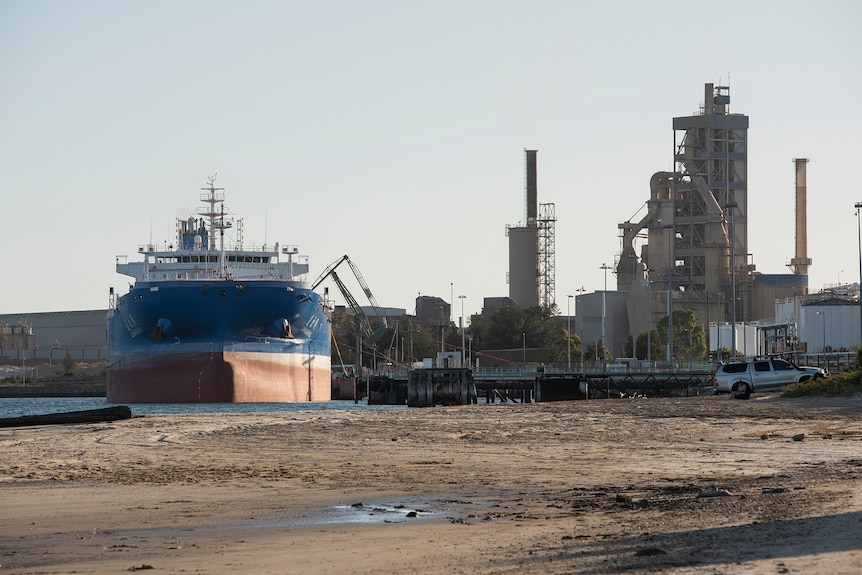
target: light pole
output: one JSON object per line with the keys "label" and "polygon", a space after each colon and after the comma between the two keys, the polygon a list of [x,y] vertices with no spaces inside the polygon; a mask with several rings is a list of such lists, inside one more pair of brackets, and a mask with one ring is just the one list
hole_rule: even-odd
{"label": "light pole", "polygon": [[[600,268],[604,271],[604,290],[602,294],[602,345],[603,349],[607,349],[606,330],[606,303],[607,281],[607,271],[612,268],[605,263],[604,262]],[[605,355],[603,354],[603,360]]]}
{"label": "light pole", "polygon": [[648,293],[647,318],[647,327],[646,325],[647,334],[646,347],[647,345],[646,356],[647,362],[651,364],[651,333],[652,311],[652,281],[649,277],[649,270],[647,270],[647,289]]}
{"label": "light pole", "polygon": [[[583,341],[582,340],[581,357],[582,367],[585,373],[585,361],[583,345]],[[583,286],[575,290],[578,295],[582,296],[586,292],[585,288]],[[577,331],[577,300],[575,297],[575,331]],[[583,323],[581,327],[583,334]]]}
{"label": "light pole", "polygon": [[523,331],[522,334],[522,340],[523,360],[523,364],[526,364],[526,335]]}
{"label": "light pole", "polygon": [[667,286],[667,306],[668,328],[668,343],[666,357],[668,363],[672,368],[673,332],[672,301],[672,276],[674,264],[673,253],[674,227],[672,224],[662,225],[661,220],[657,220],[658,228],[667,230],[668,236]]}
{"label": "light pole", "polygon": [[857,300],[859,304],[860,316],[860,345],[862,345],[862,223],[860,223],[860,209],[862,209],[862,203],[857,202],[855,204],[857,219],[857,228],[859,252],[859,287]]}
{"label": "light pole", "polygon": [[466,296],[462,295],[457,296],[461,301],[461,311],[460,326],[462,339],[461,352],[461,366],[463,367],[465,363],[465,337],[464,314],[464,300]]}
{"label": "light pole", "polygon": [[568,369],[571,370],[571,346],[572,342],[571,337],[571,304],[573,296],[571,295],[567,295],[567,359]]}
{"label": "light pole", "polygon": [[736,202],[728,202],[725,207],[729,212],[729,219],[730,237],[731,243],[730,247],[731,287],[730,301],[731,305],[731,322],[732,326],[731,333],[731,360],[735,361],[736,357],[736,310],[737,304],[736,300],[735,281],[736,272],[735,261],[735,239],[733,223],[733,209],[737,207]]}
{"label": "light pole", "polygon": [[[637,306],[638,298],[636,297],[632,299],[632,312],[631,316],[633,321],[631,326],[632,330],[632,356],[636,361],[638,358],[636,346],[637,346],[638,328],[638,311]],[[638,280],[637,267],[637,259],[636,255],[632,254],[628,256],[632,263],[632,284],[629,290],[634,291],[633,287]]]}
{"label": "light pole", "polygon": [[825,354],[826,353],[825,336],[826,338],[825,319],[825,311],[817,311],[816,314],[822,316],[822,345],[821,352]]}
{"label": "light pole", "polygon": [[717,327],[716,350],[716,358],[718,363],[721,363],[723,358],[721,356],[721,304],[722,292],[717,292],[717,302],[716,321]]}

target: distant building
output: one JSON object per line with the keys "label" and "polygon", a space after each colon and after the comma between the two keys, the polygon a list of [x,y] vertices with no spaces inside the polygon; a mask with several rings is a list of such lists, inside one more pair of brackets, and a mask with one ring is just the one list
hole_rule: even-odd
{"label": "distant building", "polygon": [[11,326],[25,324],[32,328],[26,348],[3,346],[0,350],[0,356],[18,357],[22,349],[27,350],[27,358],[32,356],[48,359],[63,358],[67,350],[75,360],[102,360],[106,358],[106,332],[107,310],[86,310],[82,311],[47,312],[5,314],[0,315],[0,324]]}
{"label": "distant building", "polygon": [[435,326],[448,326],[451,322],[451,305],[440,298],[433,296],[420,296],[416,298],[416,311],[415,316],[419,324]]}
{"label": "distant building", "polygon": [[33,334],[32,325],[26,322],[22,319],[14,323],[8,323],[0,319],[0,355],[3,355],[4,350],[11,349],[20,350],[31,349],[35,348],[35,335]]}
{"label": "distant building", "polygon": [[507,307],[516,303],[512,298],[503,296],[504,297],[488,297],[484,298],[483,309],[482,313],[493,312]]}

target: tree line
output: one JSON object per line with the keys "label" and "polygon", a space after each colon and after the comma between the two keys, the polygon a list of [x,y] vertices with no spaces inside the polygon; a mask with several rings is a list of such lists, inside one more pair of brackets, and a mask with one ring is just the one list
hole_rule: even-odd
{"label": "tree line", "polygon": [[[542,350],[547,362],[559,363],[571,360],[575,362],[614,359],[612,352],[601,340],[584,343],[576,333],[569,333],[566,318],[561,316],[556,305],[522,308],[513,302],[504,307],[472,315],[464,334],[465,347],[477,355],[489,350],[518,350],[524,347]],[[446,325],[429,325],[418,322],[414,316],[403,315],[394,327],[383,329],[382,322],[370,320],[376,336],[374,342],[362,337],[361,358],[357,356],[357,324],[352,312],[337,309],[332,318],[332,330],[333,334],[332,363],[377,366],[382,361],[407,364],[437,355],[441,351],[459,351],[462,344],[462,334],[453,322]],[[673,357],[675,361],[699,361],[708,359],[704,324],[698,322],[693,309],[673,310]],[[635,357],[639,359],[663,360],[667,358],[668,334],[668,316],[663,316],[651,332],[637,334],[636,351],[632,350],[632,335],[628,335],[623,344],[623,357]],[[722,357],[730,357],[730,350],[723,350]]]}

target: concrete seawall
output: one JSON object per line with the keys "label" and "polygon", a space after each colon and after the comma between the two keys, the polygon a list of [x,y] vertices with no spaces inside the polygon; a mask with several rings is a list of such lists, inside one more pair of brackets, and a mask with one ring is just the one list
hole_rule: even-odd
{"label": "concrete seawall", "polygon": [[20,384],[0,384],[0,397],[4,398],[23,397],[106,397],[105,381],[81,381],[79,382],[43,382]]}

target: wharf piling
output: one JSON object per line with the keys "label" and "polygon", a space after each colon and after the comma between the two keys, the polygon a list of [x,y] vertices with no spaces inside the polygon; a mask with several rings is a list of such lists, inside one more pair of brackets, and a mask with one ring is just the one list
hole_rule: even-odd
{"label": "wharf piling", "polygon": [[425,407],[439,405],[466,405],[478,403],[476,388],[473,378],[472,370],[463,368],[452,369],[446,368],[413,369],[408,373],[407,388],[407,405],[411,407]]}
{"label": "wharf piling", "polygon": [[372,375],[367,378],[367,383],[368,397],[367,401],[369,405],[405,405],[407,396],[407,380],[406,376],[383,375]]}

